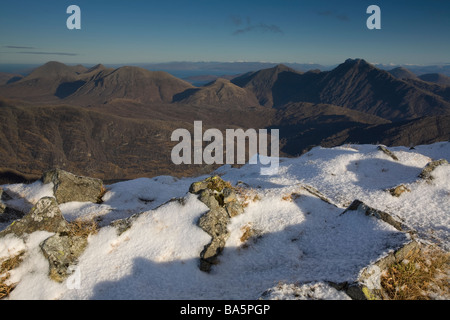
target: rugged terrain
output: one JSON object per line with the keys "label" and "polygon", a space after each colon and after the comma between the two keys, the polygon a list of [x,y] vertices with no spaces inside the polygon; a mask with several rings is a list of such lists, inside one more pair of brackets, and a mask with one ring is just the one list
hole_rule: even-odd
{"label": "rugged terrain", "polygon": [[[394,299],[398,296],[410,299],[449,299],[448,273],[450,269],[448,252],[449,247],[450,142],[442,142],[410,149],[403,147],[388,148],[375,145],[348,145],[329,149],[317,147],[298,158],[281,158],[279,171],[269,176],[260,175],[261,166],[248,164],[240,168],[221,167],[211,175],[177,179],[171,176],[159,176],[103,185],[101,180],[76,176],[61,170],[52,170],[42,175],[42,179],[31,184],[9,184],[0,186],[0,281],[0,297],[7,299],[149,299],[184,300],[329,299],[338,300],[361,299]],[[417,253],[428,260],[421,265],[411,261]],[[433,270],[427,278],[414,277],[418,272]],[[426,256],[426,250],[440,251],[440,256]],[[415,286],[421,288],[415,297],[409,292]],[[391,269],[405,272],[390,276]]]}
{"label": "rugged terrain", "polygon": [[137,67],[108,68],[98,65],[88,69],[80,65],[69,66],[56,62],[49,62],[23,77],[12,74],[2,74],[0,90],[0,155],[2,159],[0,166],[2,181],[28,181],[38,178],[41,172],[56,166],[81,175],[90,175],[110,181],[165,174],[184,176],[209,172],[217,166],[174,166],[170,160],[171,149],[176,143],[170,141],[171,132],[178,128],[192,129],[194,120],[203,120],[203,129],[216,128],[221,130],[237,128],[271,128],[280,130],[281,156],[297,156],[318,145],[329,147],[350,143],[380,143],[390,146],[411,146],[449,140],[450,136],[450,86],[446,85],[445,77],[405,76],[407,70],[387,71],[381,70],[361,59],[349,59],[332,70],[300,72],[283,65],[243,74],[229,80],[220,78],[202,87],[196,87],[165,72],[148,70]]}

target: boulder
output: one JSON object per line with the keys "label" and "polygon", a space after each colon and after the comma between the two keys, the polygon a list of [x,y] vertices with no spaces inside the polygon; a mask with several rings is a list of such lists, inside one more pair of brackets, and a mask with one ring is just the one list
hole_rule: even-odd
{"label": "boulder", "polygon": [[59,282],[63,281],[72,274],[70,267],[77,264],[78,258],[83,252],[87,245],[87,238],[79,236],[71,236],[65,233],[59,233],[48,238],[39,245],[44,255],[48,259],[50,268],[49,277],[53,280]]}
{"label": "boulder", "polygon": [[36,231],[45,231],[57,233],[60,232],[64,232],[68,230],[68,223],[64,218],[59,208],[55,198],[49,197],[45,197],[40,199],[27,215],[26,215],[21,219],[13,222],[13,223],[0,233],[0,237],[12,233],[17,236],[21,236],[24,234],[30,234]]}
{"label": "boulder", "polygon": [[60,169],[54,169],[44,173],[41,179],[44,184],[53,183],[54,185],[53,189],[56,200],[60,204],[73,201],[86,202],[91,202],[95,203],[99,202],[103,191],[103,180],[87,177],[78,176]]}

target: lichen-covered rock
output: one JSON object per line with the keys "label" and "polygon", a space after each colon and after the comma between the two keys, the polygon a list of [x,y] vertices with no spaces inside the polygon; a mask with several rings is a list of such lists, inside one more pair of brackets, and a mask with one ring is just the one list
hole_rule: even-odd
{"label": "lichen-covered rock", "polygon": [[18,236],[21,236],[26,233],[30,234],[36,231],[45,231],[57,233],[60,232],[64,232],[68,230],[68,223],[64,218],[59,208],[55,198],[49,197],[45,197],[40,199],[30,211],[30,212],[21,219],[13,222],[13,223],[0,233],[0,237],[1,237],[7,234],[13,233]]}
{"label": "lichen-covered rock", "polygon": [[87,245],[87,240],[85,237],[77,236],[72,237],[63,233],[58,233],[42,242],[40,246],[44,256],[48,259],[50,268],[49,275],[52,280],[59,282],[64,281],[67,277],[71,275],[70,266],[77,264],[77,259],[83,252]]}
{"label": "lichen-covered rock", "polygon": [[95,203],[99,202],[103,189],[103,180],[87,177],[78,176],[60,169],[54,169],[44,173],[41,179],[44,184],[53,183],[54,185],[53,189],[55,198],[59,204],[75,201],[84,202],[91,202]]}
{"label": "lichen-covered rock", "polygon": [[202,271],[209,272],[212,266],[217,263],[217,258],[224,248],[229,235],[227,227],[231,217],[238,215],[244,211],[242,204],[238,200],[236,195],[230,184],[224,181],[219,176],[214,176],[198,182],[191,184],[189,192],[199,195],[199,200],[203,202],[210,210],[199,218],[198,224],[203,230],[209,234],[212,238],[211,242],[205,246],[203,250],[200,254],[200,268]]}
{"label": "lichen-covered rock", "polygon": [[205,190],[208,186],[209,181],[203,180],[205,181],[201,181],[192,183],[189,189],[189,192],[194,194],[198,194],[201,191]]}
{"label": "lichen-covered rock", "polygon": [[443,165],[448,164],[448,161],[444,159],[440,159],[440,160],[433,161],[428,163],[424,168],[419,175],[419,179],[420,178],[428,180],[432,180],[435,178],[432,176],[432,172],[439,166]]}

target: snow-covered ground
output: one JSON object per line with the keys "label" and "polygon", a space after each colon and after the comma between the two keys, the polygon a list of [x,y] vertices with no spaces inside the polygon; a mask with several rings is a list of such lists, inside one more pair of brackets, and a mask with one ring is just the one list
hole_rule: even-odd
{"label": "snow-covered ground", "polygon": [[[417,177],[423,168],[430,160],[446,159],[450,162],[450,142],[443,142],[412,149],[402,147],[390,148],[400,160],[396,161],[372,145],[351,145],[327,149],[318,147],[296,159],[281,158],[278,175],[261,176],[259,165],[246,165],[240,168],[222,167],[215,172],[233,185],[241,185],[250,198],[244,213],[231,219],[229,226],[230,236],[217,264],[210,273],[201,272],[198,266],[200,253],[212,238],[197,225],[198,218],[209,210],[196,196],[188,192],[190,184],[206,177],[181,179],[165,176],[139,179],[109,185],[102,204],[72,202],[59,206],[66,220],[72,221],[79,217],[99,219],[102,227],[98,233],[89,237],[89,245],[74,268],[74,274],[64,283],[56,283],[48,278],[48,262],[41,253],[39,244],[50,235],[46,232],[36,232],[25,239],[8,236],[0,240],[0,259],[26,249],[24,260],[19,267],[12,271],[9,281],[19,283],[8,299],[258,299],[265,292],[264,297],[274,299],[305,298],[348,299],[346,295],[329,286],[328,282],[355,282],[363,269],[407,242],[410,236],[375,218],[352,212],[342,213],[353,200],[357,199],[374,208],[388,213],[411,229],[416,230],[419,239],[439,244],[443,249],[450,250],[450,165],[442,165],[433,172],[434,179],[428,182]],[[30,185],[6,185],[1,187],[26,200],[9,200],[8,205],[27,209],[41,197],[53,195],[51,187],[37,182]],[[140,214],[128,230],[119,235],[109,223],[136,214]],[[386,189],[403,184],[411,191],[394,198]],[[318,190],[332,203],[327,203],[304,189],[305,184]],[[244,243],[240,239],[246,230],[252,230],[255,235]],[[168,201],[174,198],[184,198],[184,201]],[[0,231],[7,226],[0,224]]]}

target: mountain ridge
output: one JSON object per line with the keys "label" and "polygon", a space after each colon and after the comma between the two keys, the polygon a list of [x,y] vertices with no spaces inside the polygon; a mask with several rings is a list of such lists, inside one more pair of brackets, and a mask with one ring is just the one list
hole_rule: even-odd
{"label": "mountain ridge", "polygon": [[285,156],[297,156],[318,145],[333,146],[358,141],[377,143],[414,145],[449,140],[450,87],[417,79],[399,79],[362,59],[349,59],[332,70],[326,71],[314,70],[299,72],[285,65],[276,65],[270,68],[242,74],[230,80],[219,78],[203,86],[194,86],[165,72],[148,70],[132,66],[108,68],[101,64],[88,68],[81,66],[69,66],[56,62],[49,62],[23,78],[0,86],[0,114],[2,118],[0,153],[3,160],[2,170],[30,174],[45,170],[50,163],[80,174],[92,175],[95,168],[102,179],[134,178],[143,173],[153,176],[159,173],[192,174],[212,169],[207,166],[175,167],[170,164],[170,151],[174,144],[170,140],[170,133],[177,128],[192,130],[193,121],[203,121],[204,129],[217,128],[223,131],[228,128],[263,128],[280,130],[280,153]]}

